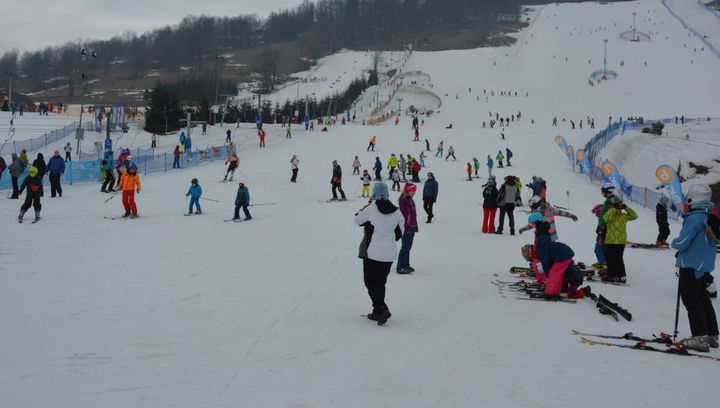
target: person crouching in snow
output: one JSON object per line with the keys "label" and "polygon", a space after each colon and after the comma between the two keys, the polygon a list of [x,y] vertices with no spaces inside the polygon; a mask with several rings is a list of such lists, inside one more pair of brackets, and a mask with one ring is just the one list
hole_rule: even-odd
{"label": "person crouching in snow", "polygon": [[122,174],[120,182],[120,188],[122,191],[122,201],[125,211],[124,215],[122,215],[122,218],[138,218],[138,212],[135,200],[135,193],[139,194],[141,190],[141,186],[139,176],[137,173],[137,168],[134,164]]}
{"label": "person crouching in snow", "polygon": [[193,178],[191,181],[191,185],[186,193],[186,197],[191,197],[189,205],[188,215],[193,214],[193,206],[197,207],[196,208],[195,214],[202,214],[201,205],[200,207],[199,200],[202,195],[202,189],[199,183],[197,178]]}
{"label": "person crouching in snow", "polygon": [[530,216],[530,220],[535,226],[535,243],[529,248],[523,247],[522,254],[530,263],[538,281],[544,283],[544,293],[549,298],[557,298],[566,290],[568,298],[575,299],[584,297],[586,292],[580,287],[583,281],[583,275],[574,263],[574,252],[568,245],[551,240],[549,231],[550,225],[543,218],[541,214],[535,213]]}
{"label": "person crouching in snow", "polygon": [[[539,196],[534,196],[527,202],[533,212],[541,214],[543,217],[545,222],[549,223],[550,227],[550,233],[552,241],[558,241],[558,236],[555,224],[555,216],[560,216],[569,218],[576,222],[578,221],[578,217],[569,212],[558,209],[552,206]],[[533,228],[534,224],[530,223],[518,230],[520,234]]]}
{"label": "person crouching in snow", "polygon": [[39,178],[39,172],[36,166],[31,166],[28,172],[29,176],[24,179],[19,189],[18,195],[22,194],[23,190],[27,189],[25,201],[22,205],[19,213],[18,220],[21,223],[26,212],[32,205],[35,211],[35,219],[36,223],[40,219],[41,203],[40,199],[44,194],[41,176]]}

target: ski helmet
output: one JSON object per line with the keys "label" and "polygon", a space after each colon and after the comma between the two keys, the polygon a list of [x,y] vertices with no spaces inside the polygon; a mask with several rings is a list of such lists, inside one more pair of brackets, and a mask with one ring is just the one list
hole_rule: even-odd
{"label": "ski helmet", "polygon": [[602,206],[601,204],[597,204],[592,208],[591,212],[596,216],[599,216],[600,212],[601,212]]}
{"label": "ski helmet", "polygon": [[199,182],[197,178],[193,178],[191,181],[191,184],[198,184]]}
{"label": "ski helmet", "polygon": [[529,224],[534,224],[542,222],[544,222],[544,218],[543,215],[537,212],[534,212],[529,216],[528,221]]}
{"label": "ski helmet", "polygon": [[707,202],[711,201],[712,193],[711,189],[707,185],[701,184],[695,184],[690,186],[686,194],[686,203],[691,206],[696,205],[702,202]]}
{"label": "ski helmet", "polygon": [[612,183],[608,182],[604,182],[601,187],[601,191],[604,192],[612,193],[615,191],[615,187]]}
{"label": "ski helmet", "polygon": [[524,259],[530,263],[532,259],[536,258],[535,248],[532,244],[528,244],[521,247],[521,254]]}
{"label": "ski helmet", "polygon": [[32,165],[29,169],[28,174],[29,172],[30,177],[34,177],[38,174],[38,170],[37,167],[33,166]]}
{"label": "ski helmet", "polygon": [[542,200],[543,199],[539,196],[535,195],[529,199],[528,204],[530,207],[530,208],[534,210],[535,209],[539,206]]}

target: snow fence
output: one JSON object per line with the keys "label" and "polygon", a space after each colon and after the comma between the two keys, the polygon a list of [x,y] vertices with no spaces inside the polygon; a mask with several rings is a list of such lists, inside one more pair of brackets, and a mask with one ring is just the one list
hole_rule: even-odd
{"label": "snow fence", "polygon": [[[11,136],[5,145],[0,144],[0,156],[6,156],[15,153],[19,154],[24,149],[29,153],[30,153],[48,146],[49,144],[57,142],[69,136],[76,134],[76,130],[79,122],[75,121],[61,128],[51,131],[37,137],[20,141],[14,141]],[[93,121],[87,121],[83,126],[85,130],[94,130]]]}

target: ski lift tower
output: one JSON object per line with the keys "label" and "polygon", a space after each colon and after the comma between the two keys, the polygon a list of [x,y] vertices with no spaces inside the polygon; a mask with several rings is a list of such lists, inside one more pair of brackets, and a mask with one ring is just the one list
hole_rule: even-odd
{"label": "ski lift tower", "polygon": [[603,68],[603,79],[608,79],[606,78],[607,68],[607,47],[608,39],[605,39],[603,40],[604,44],[604,49]]}

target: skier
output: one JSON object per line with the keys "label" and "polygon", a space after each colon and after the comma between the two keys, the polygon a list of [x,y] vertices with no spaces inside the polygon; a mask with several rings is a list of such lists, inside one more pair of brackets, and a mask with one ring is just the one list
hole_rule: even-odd
{"label": "skier", "polygon": [[247,207],[250,205],[250,194],[248,189],[243,182],[239,182],[239,187],[237,191],[235,201],[235,205],[233,221],[239,221],[240,219],[239,212],[241,207],[245,216],[244,221],[248,221],[252,219]]}
{"label": "skier", "polygon": [[419,183],[420,183],[420,175],[421,165],[419,161],[413,159],[412,170],[412,182]]}
{"label": "skier", "polygon": [[186,197],[191,197],[189,205],[188,215],[193,215],[193,206],[197,207],[195,213],[196,215],[202,214],[202,210],[200,205],[199,200],[202,195],[202,189],[196,177],[191,180],[191,185],[186,193]]}
{"label": "skier", "polygon": [[366,150],[366,151],[370,151],[371,149],[374,153],[374,149],[376,144],[377,139],[376,136],[373,135],[370,139],[369,144]]}
{"label": "skier", "polygon": [[392,316],[385,301],[387,276],[397,256],[396,241],[403,237],[405,220],[401,212],[389,200],[389,194],[387,185],[381,181],[374,185],[372,195],[373,201],[355,214],[355,223],[364,228],[364,234],[359,251],[359,256],[363,261],[364,282],[372,302],[373,310],[366,318],[376,321],[381,326]]}
{"label": "skier", "polygon": [[426,167],[425,163],[425,159],[426,157],[424,151],[421,151],[419,155],[419,162],[421,167]]}
{"label": "skier", "polygon": [[337,195],[336,190],[339,190],[341,196],[340,200],[343,201],[347,200],[344,192],[341,185],[342,179],[342,170],[340,166],[336,160],[333,160],[332,164],[333,168],[333,172],[331,181],[333,198],[332,197],[331,201],[337,201],[338,199]]}
{"label": "skier", "polygon": [[499,150],[498,153],[495,158],[498,164],[498,168],[504,168],[503,163],[504,157],[501,150]]}
{"label": "skier", "polygon": [[361,197],[369,198],[370,194],[370,186],[372,178],[369,174],[367,169],[364,169],[361,178],[362,184],[362,188]]}
{"label": "skier", "polygon": [[492,170],[494,166],[494,162],[490,155],[488,155],[486,165],[488,169],[488,177],[493,179]]}
{"label": "skier", "polygon": [[299,159],[298,159],[296,154],[294,154],[291,159],[290,162],[291,166],[292,176],[290,181],[294,183],[296,182],[299,169]]}
{"label": "skier", "polygon": [[505,176],[505,181],[498,191],[498,207],[500,211],[499,216],[499,223],[495,233],[501,235],[503,230],[505,216],[508,216],[510,231],[510,235],[515,235],[514,226],[515,228],[514,218],[514,212],[515,204],[520,198],[520,194],[517,188],[515,177],[511,175]]}
{"label": "skier", "polygon": [[512,151],[508,148],[506,148],[506,158],[507,166],[510,167],[511,167],[511,163],[510,161],[513,156],[513,155]]}
{"label": "skier", "polygon": [[479,167],[480,165],[479,160],[475,157],[473,157],[473,163],[474,175],[477,179],[479,177],[478,174]]}
{"label": "skier", "polygon": [[42,153],[38,153],[37,156],[36,160],[34,160],[32,166],[36,168],[38,171],[38,177],[39,177],[42,182],[42,180],[47,171],[47,166],[45,162],[44,157]]}
{"label": "skier", "polygon": [[114,188],[115,181],[115,177],[113,172],[115,161],[114,163],[113,152],[109,151],[106,157],[103,162],[103,167],[105,170],[105,178],[100,191],[107,193],[115,192]]}
{"label": "skier", "polygon": [[426,149],[424,150],[429,151],[430,151],[430,144],[428,139],[425,139]]}
{"label": "skier", "polygon": [[51,197],[56,197],[56,194],[62,197],[62,189],[60,181],[61,177],[65,171],[65,162],[60,155],[60,152],[56,150],[53,155],[48,162],[47,169],[50,181],[51,187]]}
{"label": "skier", "polygon": [[192,140],[191,136],[188,135],[186,138],[184,147],[186,155],[186,162],[189,163],[192,157]]}
{"label": "skier", "polygon": [[258,131],[259,142],[259,146],[260,148],[264,148],[266,147],[265,143],[266,131],[265,133],[264,129],[261,129],[259,130]]}
{"label": "skier", "polygon": [[286,138],[291,138],[292,134],[292,123],[290,122],[288,122],[286,132]]}
{"label": "skier", "polygon": [[157,148],[157,136],[153,133],[151,136],[151,149],[153,149]]}
{"label": "skier", "polygon": [[389,177],[391,177],[393,172],[398,165],[398,160],[394,153],[392,153],[388,161],[388,163],[387,167],[389,170]]}
{"label": "skier", "polygon": [[225,143],[231,143],[231,139],[232,133],[230,129],[229,128],[226,132],[226,139]]}
{"label": "skier", "polygon": [[444,141],[441,141],[438,146],[437,149],[437,151],[435,157],[439,157],[442,158],[444,149]]}
{"label": "skier", "polygon": [[487,183],[482,186],[484,187],[483,194],[483,220],[482,233],[495,233],[495,217],[498,205],[497,201],[498,197],[498,190],[496,186],[496,181],[494,176],[490,176]]}
{"label": "skier", "polygon": [[[534,196],[527,202],[533,212],[541,215],[546,223],[548,223],[550,237],[552,241],[558,241],[558,236],[555,224],[555,216],[560,216],[569,218],[576,222],[578,221],[578,217],[575,215],[569,212],[555,208],[548,203],[539,196]],[[520,234],[533,228],[536,225],[532,223],[528,223],[527,225],[519,229]]]}
{"label": "skier", "polygon": [[419,138],[419,132],[418,128],[415,128],[414,133],[414,137],[413,141],[420,141]]}
{"label": "skier", "polygon": [[434,204],[437,200],[439,190],[439,186],[432,172],[429,172],[427,181],[425,183],[423,191],[423,208],[427,215],[427,219],[426,223],[430,223],[434,217],[433,208]]}
{"label": "skier", "polygon": [[69,142],[64,146],[65,157],[64,161],[66,162],[71,161],[71,154],[72,148],[70,143]]}
{"label": "skier", "polygon": [[451,155],[453,157],[453,161],[457,161],[457,160],[454,154],[455,152],[453,146],[450,146],[448,150],[448,154],[445,159],[446,162]]}
{"label": "skier", "polygon": [[120,181],[120,188],[122,191],[122,201],[125,211],[125,212],[122,218],[138,218],[138,212],[134,197],[136,193],[139,194],[141,190],[141,186],[139,176],[137,173],[137,168],[133,163],[123,174]]}
{"label": "skier", "polygon": [[234,153],[224,162],[228,167],[225,175],[223,181],[224,182],[228,180],[228,175],[230,175],[229,181],[233,181],[234,174],[235,170],[239,167],[240,160],[236,153]]}
{"label": "skier", "polygon": [[403,183],[408,181],[407,180],[406,176],[408,168],[408,164],[405,158],[401,153],[398,162],[398,168],[401,174]]}
{"label": "skier", "polygon": [[380,161],[379,156],[376,156],[375,162],[373,168],[375,171],[375,180],[379,180],[378,181],[382,180],[381,176],[382,164]]}
{"label": "skier", "polygon": [[604,242],[604,252],[607,263],[607,269],[605,275],[600,277],[604,281],[622,283],[626,282],[626,274],[623,256],[625,247],[627,243],[627,222],[636,220],[638,216],[633,209],[627,206],[618,198],[615,198],[610,201],[611,206],[603,216],[607,226],[607,233]]}
{"label": "skier", "polygon": [[668,219],[668,211],[669,201],[666,196],[662,196],[656,206],[656,220],[658,227],[659,231],[656,242],[656,246],[659,248],[669,248],[669,244],[667,243],[667,239],[670,234]]}
{"label": "skier", "polygon": [[466,171],[468,176],[468,180],[466,181],[472,181],[472,179],[473,165],[469,162],[467,162],[467,164]]}
{"label": "skier", "polygon": [[410,252],[413,245],[414,235],[419,231],[418,226],[416,208],[413,198],[416,192],[417,188],[414,184],[407,183],[405,186],[398,200],[398,204],[405,221],[404,224],[404,232],[402,236],[402,243],[398,258],[396,272],[399,274],[409,274],[416,270],[410,266]]}
{"label": "skier", "polygon": [[602,243],[602,248],[603,256],[607,261],[607,255],[605,251],[605,247],[607,231],[607,225],[604,218],[605,215],[611,206],[611,201],[617,198],[614,194],[615,186],[609,182],[605,182],[601,187],[601,193],[605,199],[598,214],[598,223],[596,229],[597,236],[597,241]]}
{"label": "skier", "polygon": [[[596,256],[597,262],[593,264],[593,268],[597,270],[601,270],[606,269],[606,262],[604,254],[603,245],[604,236],[598,233],[596,233],[594,252]],[[591,211],[595,216],[599,218],[602,207],[602,204],[596,204]]]}
{"label": "skier", "polygon": [[353,162],[352,166],[353,168],[353,175],[357,174],[359,175],[360,174],[360,170],[361,164],[358,158],[358,156],[355,156]]}
{"label": "skier", "polygon": [[29,175],[23,181],[19,189],[19,194],[22,194],[23,190],[27,189],[25,201],[22,205],[20,211],[18,218],[18,222],[22,223],[25,212],[32,206],[35,211],[35,222],[39,221],[40,217],[41,205],[40,199],[44,194],[42,182],[41,178],[38,175],[38,168],[31,166],[28,172]]}
{"label": "skier", "polygon": [[686,196],[687,211],[683,221],[682,228],[678,237],[672,241],[672,247],[677,250],[675,266],[679,268],[679,292],[688,314],[688,318],[692,337],[680,341],[685,348],[708,353],[710,347],[718,348],[718,325],[715,311],[706,289],[707,282],[712,279],[710,274],[714,269],[716,258],[716,247],[720,240],[719,219],[711,212],[713,205],[711,200],[712,192],[707,185],[693,185],[688,188]]}
{"label": "skier", "polygon": [[181,154],[180,147],[181,146],[177,145],[173,152],[173,168],[180,168],[180,156]]}
{"label": "skier", "polygon": [[399,170],[395,169],[391,169],[390,179],[393,181],[392,188],[390,188],[394,191],[399,191],[401,190],[400,183],[400,179]]}
{"label": "skier", "polygon": [[179,137],[179,139],[180,145],[182,149],[181,151],[184,151],[185,147],[186,138],[187,138],[184,131],[182,131]]}

